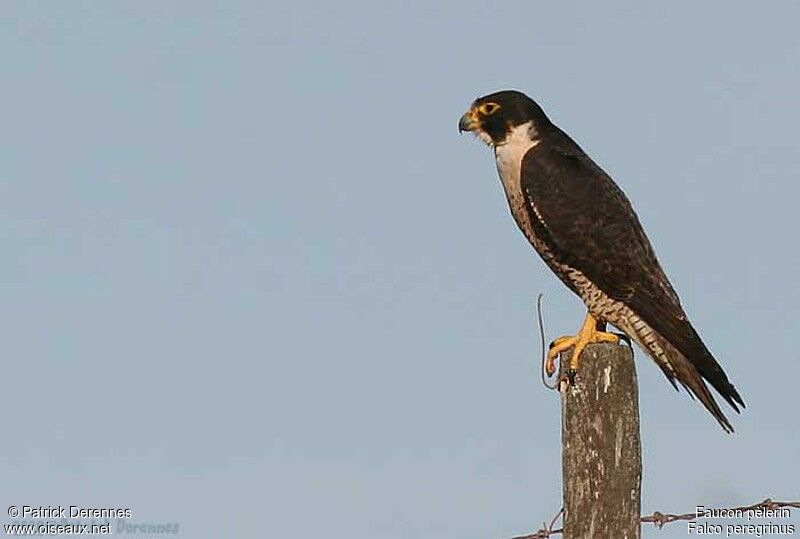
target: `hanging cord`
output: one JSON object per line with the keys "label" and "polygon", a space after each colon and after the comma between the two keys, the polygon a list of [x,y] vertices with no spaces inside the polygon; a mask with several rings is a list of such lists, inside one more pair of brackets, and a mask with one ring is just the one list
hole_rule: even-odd
{"label": "hanging cord", "polygon": [[542,305],[543,294],[539,292],[536,302],[538,323],[541,341],[541,365],[540,370],[542,383],[547,388],[551,390],[558,390],[558,381],[552,385],[548,383],[545,371],[545,365],[547,354],[547,350],[546,339],[543,320]]}

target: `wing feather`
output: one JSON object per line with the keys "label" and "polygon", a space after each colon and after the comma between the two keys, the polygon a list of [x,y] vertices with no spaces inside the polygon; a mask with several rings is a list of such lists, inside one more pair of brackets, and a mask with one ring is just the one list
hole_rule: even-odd
{"label": "wing feather", "polygon": [[[738,413],[737,403],[744,406],[743,400],[692,326],[681,305],[678,297],[657,259],[654,251],[628,199],[608,175],[585,154],[566,134],[554,127],[548,138],[528,153],[523,160],[521,173],[522,185],[538,234],[563,263],[578,270],[608,296],[625,304],[669,344],[674,356],[681,354],[684,358],[673,357],[677,367],[675,374],[683,385],[699,396],[714,415],[718,408],[697,374],[706,379]],[[707,403],[703,392],[713,402]],[[683,358],[690,364],[680,365]]]}

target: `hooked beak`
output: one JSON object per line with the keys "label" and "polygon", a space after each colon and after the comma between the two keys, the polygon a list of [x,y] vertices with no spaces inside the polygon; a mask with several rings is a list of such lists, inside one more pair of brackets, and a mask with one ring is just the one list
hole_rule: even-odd
{"label": "hooked beak", "polygon": [[474,131],[480,127],[480,122],[477,118],[474,109],[469,109],[461,118],[459,122],[459,133],[466,131]]}

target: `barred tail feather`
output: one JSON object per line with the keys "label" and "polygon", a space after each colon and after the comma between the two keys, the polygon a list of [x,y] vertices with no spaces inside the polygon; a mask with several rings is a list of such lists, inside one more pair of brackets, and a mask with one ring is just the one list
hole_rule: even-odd
{"label": "barred tail feather", "polygon": [[649,327],[645,327],[633,335],[638,344],[654,359],[672,385],[677,389],[676,381],[680,383],[693,398],[697,397],[704,406],[718,422],[727,433],[735,432],[733,427],[717,403],[706,382],[710,383],[736,412],[740,412],[739,406],[744,407],[744,402],[719,365],[698,338],[701,356],[689,359],[666,339]]}

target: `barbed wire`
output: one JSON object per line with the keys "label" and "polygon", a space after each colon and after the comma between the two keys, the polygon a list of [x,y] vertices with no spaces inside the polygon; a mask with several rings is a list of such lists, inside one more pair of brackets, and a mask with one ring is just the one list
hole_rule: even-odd
{"label": "barbed wire", "polygon": [[[760,502],[751,505],[745,506],[726,508],[714,508],[713,512],[724,511],[733,514],[738,512],[743,513],[748,511],[767,510],[773,510],[781,508],[800,508],[800,501],[775,501],[768,498]],[[697,512],[692,513],[674,514],[663,513],[656,511],[651,515],[645,515],[640,517],[640,522],[645,523],[654,523],[660,530],[665,524],[677,521],[689,521],[703,519],[702,514],[698,516]],[[540,530],[532,534],[516,537],[512,539],[546,539],[563,533],[563,528],[553,528],[565,511],[562,507],[549,523],[545,522]]]}
{"label": "barbed wire", "polygon": [[560,534],[563,532],[563,528],[554,529],[553,527],[558,520],[563,516],[564,508],[562,507],[551,520],[548,526],[548,522],[543,522],[543,528],[533,534],[512,538],[515,539],[546,539],[556,534]]}

